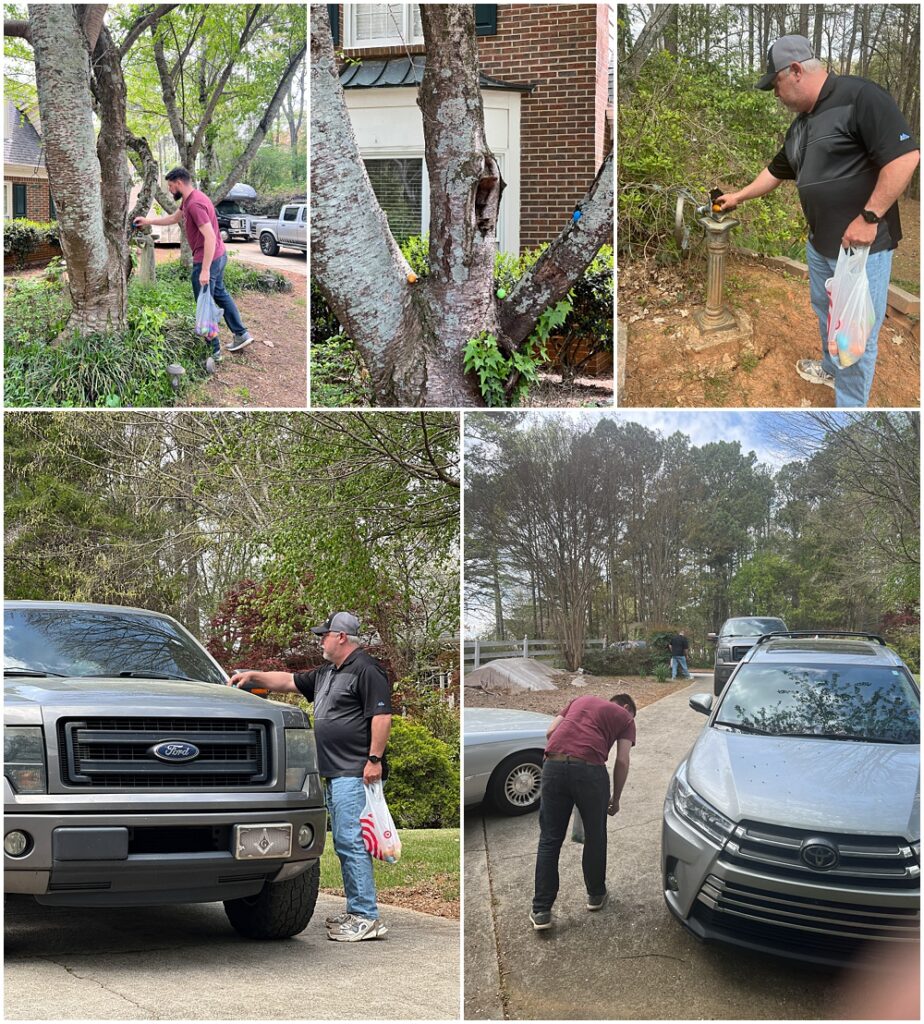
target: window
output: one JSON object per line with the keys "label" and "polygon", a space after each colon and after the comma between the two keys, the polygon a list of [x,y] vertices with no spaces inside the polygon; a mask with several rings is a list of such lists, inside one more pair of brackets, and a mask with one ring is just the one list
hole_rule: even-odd
{"label": "window", "polygon": [[27,186],[24,184],[13,184],[12,190],[13,208],[13,218],[23,218],[27,217]]}
{"label": "window", "polygon": [[299,207],[297,206],[289,206],[284,208],[283,213],[283,221],[293,222],[298,219]]}
{"label": "window", "polygon": [[378,202],[385,213],[392,233],[399,244],[412,236],[422,234],[426,227],[423,222],[424,207],[423,158],[364,159],[364,164]]}
{"label": "window", "polygon": [[344,22],[346,39],[345,44],[346,48],[411,45],[423,42],[423,33],[418,4],[399,3],[395,4],[344,4],[345,15]]}

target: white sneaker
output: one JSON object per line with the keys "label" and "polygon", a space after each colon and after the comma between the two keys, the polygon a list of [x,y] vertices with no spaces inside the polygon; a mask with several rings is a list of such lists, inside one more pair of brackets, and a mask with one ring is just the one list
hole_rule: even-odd
{"label": "white sneaker", "polygon": [[796,366],[797,372],[802,379],[814,384],[822,384],[834,389],[835,385],[834,377],[823,370],[821,360],[813,360],[803,359],[797,361]]}
{"label": "white sneaker", "polygon": [[354,942],[382,937],[386,934],[388,929],[383,924],[380,919],[368,919],[349,914],[349,919],[338,927],[333,928],[328,931],[328,938],[334,941]]}

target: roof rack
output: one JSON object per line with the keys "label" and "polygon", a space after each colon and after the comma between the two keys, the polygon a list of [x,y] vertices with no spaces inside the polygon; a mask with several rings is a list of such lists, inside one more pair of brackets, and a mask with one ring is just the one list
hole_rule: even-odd
{"label": "roof rack", "polygon": [[876,642],[883,646],[887,646],[886,642],[881,635],[863,631],[820,629],[818,630],[788,631],[775,632],[761,635],[756,642],[755,647],[773,639],[782,638],[815,638],[832,637],[837,638],[848,637],[865,639]]}

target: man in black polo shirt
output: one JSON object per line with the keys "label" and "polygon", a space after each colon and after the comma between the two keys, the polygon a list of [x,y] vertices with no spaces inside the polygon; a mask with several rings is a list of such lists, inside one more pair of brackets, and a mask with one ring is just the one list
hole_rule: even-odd
{"label": "man in black polo shirt", "polygon": [[388,928],[379,920],[371,858],[365,848],[360,829],[360,817],[365,804],[365,785],[382,779],[385,750],[391,727],[391,687],[381,666],[358,645],[359,622],[353,614],[339,611],[311,631],[319,636],[325,664],[307,672],[244,672],[233,675],[229,684],[239,686],[254,682],[276,692],[299,692],[314,705],[314,726],[320,774],[325,778],[327,802],[335,851],[340,859],[347,902],[346,913],[327,918],[328,938],[337,941],[357,941],[385,936]]}
{"label": "man in black polo shirt", "polygon": [[[717,201],[727,212],[746,200],[765,195],[787,180],[795,180],[809,228],[807,248],[811,301],[821,327],[822,359],[800,359],[795,369],[804,380],[834,388],[837,407],[867,405],[875,369],[878,333],[885,314],[893,251],[902,237],[897,200],[907,186],[919,161],[919,145],[895,102],[880,86],[863,78],[829,74],[815,57],[809,40],[800,35],[786,35],[775,41],[768,51],[767,73],[755,84],[758,89],[773,91],[782,104],[797,115],[787,132],[783,147],[769,165],[744,189],[720,196]],[[850,367],[840,368],[827,347],[828,298],[824,282],[834,274],[838,253],[841,248],[870,246],[866,268],[876,319],[863,356]]]}

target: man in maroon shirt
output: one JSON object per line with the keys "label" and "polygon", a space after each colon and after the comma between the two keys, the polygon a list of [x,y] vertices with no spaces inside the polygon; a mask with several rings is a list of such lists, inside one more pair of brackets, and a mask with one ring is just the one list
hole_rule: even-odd
{"label": "man in maroon shirt", "polygon": [[[540,831],[535,874],[535,889],[530,918],[535,931],[551,928],[551,909],[559,889],[559,856],[573,808],[577,806],[583,820],[585,835],[582,865],[587,894],[586,908],[592,912],[602,909],[607,899],[606,882],[607,814],[614,815],[619,811],[619,801],[628,773],[631,747],[636,744],[635,701],[627,694],[617,694],[608,701],[596,696],[582,696],[570,701],[549,727],[542,775],[539,823]],[[617,746],[611,796],[606,762],[614,742]]]}
{"label": "man in maroon shirt", "polygon": [[[169,190],[176,201],[181,204],[175,213],[164,217],[137,217],[134,222],[135,226],[176,224],[182,221],[188,242],[192,251],[193,261],[191,280],[194,296],[197,301],[201,288],[209,287],[217,306],[223,310],[225,320],[235,339],[227,347],[229,352],[237,352],[255,340],[242,322],[234,300],[224,287],[223,276],[228,257],[221,238],[214,206],[209,198],[193,186],[190,174],[185,168],[179,167],[168,172],[165,178]],[[217,334],[209,340],[212,357],[218,362],[221,358],[221,348]]]}

